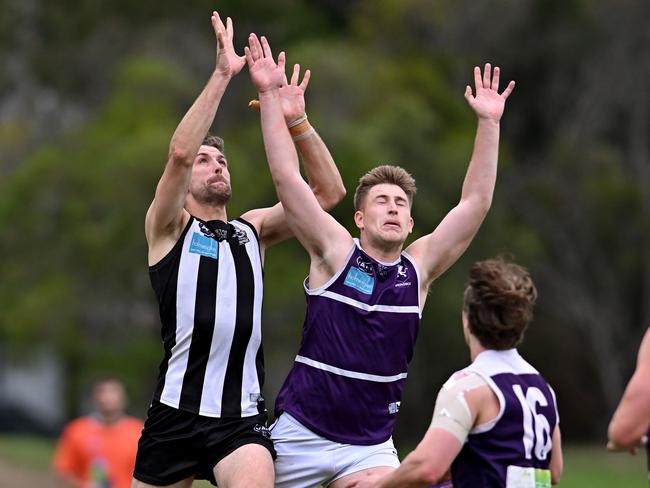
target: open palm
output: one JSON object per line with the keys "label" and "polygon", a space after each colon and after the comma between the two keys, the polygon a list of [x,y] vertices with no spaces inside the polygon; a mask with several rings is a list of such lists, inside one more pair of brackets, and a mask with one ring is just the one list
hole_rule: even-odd
{"label": "open palm", "polygon": [[234,30],[231,18],[228,16],[225,27],[216,10],[212,15],[211,21],[217,38],[217,47],[216,68],[223,73],[229,75],[235,75],[240,72],[245,62],[245,57],[237,55],[234,49],[233,42]]}
{"label": "open palm", "polygon": [[302,82],[299,83],[300,68],[300,64],[295,64],[290,84],[287,80],[285,75],[283,86],[280,89],[281,102],[283,114],[287,122],[295,119],[305,114],[305,100],[304,95],[311,75],[310,70],[305,70]]}
{"label": "open palm", "polygon": [[245,49],[245,59],[248,64],[251,80],[260,93],[275,89],[282,87],[285,82],[285,56],[284,52],[279,53],[277,65],[274,60],[271,49],[265,37],[261,36],[261,44],[255,34],[249,35],[249,45]]}
{"label": "open palm", "polygon": [[499,121],[503,114],[506,100],[514,88],[515,82],[511,81],[501,95],[498,92],[500,73],[500,68],[495,66],[493,74],[490,63],[486,63],[482,77],[480,67],[474,67],[474,77],[476,94],[473,97],[471,87],[468,85],[465,92],[465,97],[469,105],[475,112],[479,118],[484,118]]}

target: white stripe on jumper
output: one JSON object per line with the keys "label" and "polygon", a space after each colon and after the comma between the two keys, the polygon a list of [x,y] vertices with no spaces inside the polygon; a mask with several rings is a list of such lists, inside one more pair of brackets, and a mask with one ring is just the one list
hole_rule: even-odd
{"label": "white stripe on jumper", "polygon": [[420,315],[420,311],[419,306],[403,306],[381,305],[382,304],[374,305],[370,305],[360,301],[330,291],[326,291],[321,296],[325,297],[371,312],[377,311],[380,312],[407,313],[415,313]]}
{"label": "white stripe on jumper", "polygon": [[296,355],[295,362],[302,363],[312,367],[345,377],[370,381],[384,383],[393,382],[407,377],[407,373],[401,373],[396,375],[388,376],[375,375],[347,370],[339,368],[323,363],[298,355]]}

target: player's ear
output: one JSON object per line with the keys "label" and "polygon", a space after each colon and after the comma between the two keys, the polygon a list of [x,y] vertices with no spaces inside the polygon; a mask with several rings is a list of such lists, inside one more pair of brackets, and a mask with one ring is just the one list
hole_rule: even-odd
{"label": "player's ear", "polygon": [[362,211],[361,210],[357,210],[356,212],[355,210],[354,218],[355,224],[360,231],[364,228],[363,218],[364,216]]}

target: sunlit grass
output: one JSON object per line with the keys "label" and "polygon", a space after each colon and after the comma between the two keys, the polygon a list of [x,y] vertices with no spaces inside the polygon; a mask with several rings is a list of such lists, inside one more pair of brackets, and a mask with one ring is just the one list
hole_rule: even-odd
{"label": "sunlit grass", "polygon": [[634,456],[624,453],[608,453],[603,446],[572,446],[565,448],[564,456],[565,466],[563,478],[559,486],[563,488],[648,488],[646,465],[646,456],[644,452]]}
{"label": "sunlit grass", "polygon": [[[564,446],[565,467],[564,474],[560,487],[565,488],[647,488],[648,484],[646,476],[646,462],[644,453],[634,456],[622,453],[613,454],[609,453],[601,446]],[[17,471],[45,473],[49,471],[55,444],[55,440],[49,439],[8,435],[0,435],[0,458],[5,466],[13,466]],[[206,481],[196,481],[193,486],[199,488],[206,488],[212,485]]]}
{"label": "sunlit grass", "polygon": [[55,445],[55,440],[46,438],[34,437],[29,437],[14,435],[0,435],[0,459],[18,468],[39,470],[44,471],[49,469]]}

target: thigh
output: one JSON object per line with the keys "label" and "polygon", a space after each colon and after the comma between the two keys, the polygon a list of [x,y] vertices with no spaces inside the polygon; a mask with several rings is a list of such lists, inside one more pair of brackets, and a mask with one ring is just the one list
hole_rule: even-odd
{"label": "thigh", "polygon": [[353,484],[357,481],[367,478],[370,480],[375,480],[395,470],[397,468],[384,466],[382,467],[377,467],[365,469],[344,476],[339,478],[328,486],[328,488],[345,488]]}
{"label": "thigh", "polygon": [[331,488],[343,488],[357,480],[367,478],[378,478],[390,472],[399,467],[399,460],[391,438],[380,444],[367,446],[351,445],[342,445],[336,455],[337,472],[329,486]]}
{"label": "thigh", "polygon": [[188,486],[200,465],[199,459],[202,451],[202,437],[195,431],[197,415],[181,411],[156,402],[150,408],[138,446],[133,477],[138,486],[178,486]]}
{"label": "thigh", "polygon": [[[247,457],[250,452],[253,458],[251,462],[255,462],[257,458],[264,460],[271,459],[270,465],[272,474],[272,460],[275,454],[270,432],[266,426],[267,414],[261,414],[253,417],[222,419],[202,419],[202,431],[205,441],[202,458],[202,468],[197,475],[197,479],[208,479],[215,485],[219,480],[214,478],[217,471],[221,474],[222,480],[219,486],[224,486],[224,476],[232,483],[248,472],[240,470],[238,461]],[[260,468],[265,472],[264,464]],[[271,477],[271,487],[273,481]]]}
{"label": "thigh", "polygon": [[134,478],[132,479],[131,488],[159,488],[163,486],[166,488],[189,488],[192,486],[193,476],[184,480],[168,485],[153,485],[145,483]]}
{"label": "thigh", "polygon": [[327,440],[312,432],[295,419],[285,412],[279,418],[271,430],[272,437],[277,454],[275,462],[275,488],[313,488],[321,485],[333,476],[332,450],[336,447],[336,443]]}
{"label": "thigh", "polygon": [[274,473],[273,460],[270,451],[265,447],[259,444],[247,444],[238,448],[218,462],[213,471],[215,480],[220,488],[272,488],[274,484]]}

